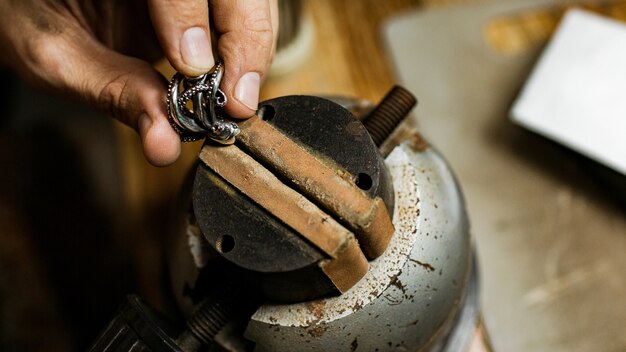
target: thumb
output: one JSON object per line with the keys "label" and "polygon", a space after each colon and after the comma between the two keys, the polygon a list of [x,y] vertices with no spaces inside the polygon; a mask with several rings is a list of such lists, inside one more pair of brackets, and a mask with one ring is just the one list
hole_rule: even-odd
{"label": "thumb", "polygon": [[228,97],[229,101],[225,108],[229,115],[241,118],[248,117],[255,113],[258,107],[260,84],[268,70],[275,46],[277,25],[274,1],[262,0],[211,0],[212,17],[214,21],[214,28],[219,35],[217,49],[224,62],[225,71],[221,86]]}

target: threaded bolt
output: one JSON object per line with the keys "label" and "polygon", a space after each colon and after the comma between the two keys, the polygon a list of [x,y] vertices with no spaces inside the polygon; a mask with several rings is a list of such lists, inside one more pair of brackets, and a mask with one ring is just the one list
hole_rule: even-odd
{"label": "threaded bolt", "polygon": [[380,147],[393,131],[405,118],[417,103],[417,99],[407,90],[400,86],[394,86],[374,109],[364,120],[363,123],[377,147]]}
{"label": "threaded bolt", "polygon": [[228,303],[222,300],[210,301],[205,299],[197,308],[193,315],[187,321],[188,330],[179,336],[177,342],[183,351],[196,351],[203,346],[210,346],[213,342],[215,337],[220,331],[232,318],[233,313],[231,308]]}
{"label": "threaded bolt", "polygon": [[187,321],[187,325],[190,331],[195,335],[206,345],[210,345],[219,331],[228,323],[232,314],[223,302],[218,301],[211,304],[203,302],[194,315]]}

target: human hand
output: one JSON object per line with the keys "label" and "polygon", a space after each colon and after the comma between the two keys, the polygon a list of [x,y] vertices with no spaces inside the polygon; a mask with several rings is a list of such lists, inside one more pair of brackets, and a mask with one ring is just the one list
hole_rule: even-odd
{"label": "human hand", "polygon": [[144,153],[148,161],[157,166],[172,164],[180,155],[180,140],[167,121],[165,103],[166,81],[147,61],[158,58],[159,47],[176,70],[188,76],[196,76],[208,71],[215,64],[209,33],[209,14],[212,20],[211,26],[217,35],[217,52],[224,63],[225,70],[221,86],[229,101],[225,111],[233,117],[244,118],[253,115],[257,108],[260,82],[268,70],[275,47],[278,21],[276,0],[129,0],[125,1],[105,0],[0,0],[0,13],[5,15],[0,24],[0,46],[6,51],[0,60],[5,66],[13,68],[25,79],[38,87],[77,98],[108,113],[136,130],[142,139]]}

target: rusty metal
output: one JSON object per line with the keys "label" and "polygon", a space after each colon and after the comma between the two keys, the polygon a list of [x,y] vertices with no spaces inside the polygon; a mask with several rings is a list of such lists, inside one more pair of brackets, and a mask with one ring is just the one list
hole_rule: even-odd
{"label": "rusty metal", "polygon": [[[243,175],[237,173],[243,165],[235,166],[245,159],[233,155],[230,163],[215,154],[215,160],[198,165],[193,189],[193,209],[199,227],[210,245],[233,265],[259,274],[266,294],[273,299],[295,301],[323,296],[338,290],[342,292],[354,284],[356,276],[361,271],[353,267],[351,279],[344,277],[339,281],[339,269],[345,269],[344,273],[350,273],[349,268],[324,264],[335,255],[319,246],[312,237],[302,237],[302,228],[280,216],[281,212],[271,211],[276,207],[271,203],[259,206],[259,200],[253,197],[265,184],[250,188],[243,179],[235,185]],[[259,115],[272,127],[300,145],[317,160],[329,160],[344,177],[370,199],[383,199],[385,207],[377,206],[386,215],[391,212],[393,205],[393,192],[388,172],[366,129],[352,114],[333,102],[320,98],[304,96],[289,96],[268,101],[261,104]],[[281,174],[270,162],[249,150],[253,146],[240,139],[236,146],[220,147],[207,145],[205,150],[213,149],[216,154],[236,149],[259,158],[259,167],[249,167],[250,174],[265,167],[278,175],[279,180],[270,182],[275,185],[280,183],[296,189],[293,175]],[[349,224],[308,194],[308,198],[332,219],[336,218],[344,225]],[[280,206],[281,198],[273,201]],[[383,251],[379,249],[373,252],[378,255]],[[276,185],[265,190],[276,190]]]}
{"label": "rusty metal", "polygon": [[381,101],[365,118],[363,122],[376,146],[380,147],[382,144],[393,131],[406,117],[417,103],[417,99],[407,90],[400,86],[394,86]]}
{"label": "rusty metal", "polygon": [[[245,271],[233,266],[222,258],[216,257],[211,263],[200,270],[198,280],[193,287],[188,287],[188,293],[196,302],[193,312],[185,320],[186,330],[179,334],[176,342],[184,352],[203,351],[220,340],[220,334],[226,329],[236,326],[238,336],[242,335],[245,325],[252,315],[262,304],[266,299],[259,288],[260,287],[258,278]],[[242,344],[247,343],[242,338]]]}
{"label": "rusty metal", "polygon": [[[389,174],[379,153],[368,131],[361,122],[356,120],[353,114],[335,102],[323,98],[307,96],[287,96],[266,101],[260,104],[261,117],[279,130],[321,156],[333,161],[354,176],[367,175],[371,182],[370,187],[364,190],[372,199],[379,195],[383,200],[391,214],[393,207],[393,188]],[[264,114],[265,110],[271,113]]]}
{"label": "rusty metal", "polygon": [[177,342],[184,351],[194,351],[204,345],[209,345],[213,343],[215,337],[219,332],[232,318],[231,307],[229,306],[233,303],[227,301],[217,302],[213,302],[205,301],[196,309],[196,313],[188,319],[186,323],[189,329],[181,334],[177,340]]}
{"label": "rusty metal", "polygon": [[[289,227],[326,255],[327,259],[322,260],[317,264],[340,292],[344,292],[355,284],[367,271],[368,263],[355,238],[354,234],[347,229],[301,194],[284,184],[269,170],[264,167],[237,146],[214,146],[206,145],[200,153],[200,160],[231,185],[248,197],[256,204]],[[215,243],[216,249],[228,259],[236,244],[234,237],[222,235]],[[280,260],[277,258],[269,257],[264,260]],[[271,241],[275,236],[266,239]]]}
{"label": "rusty metal", "polygon": [[259,118],[253,117],[240,124],[242,132],[238,142],[247,150],[280,177],[287,180],[296,189],[340,221],[356,235],[363,253],[370,259],[374,259],[384,252],[394,231],[390,215],[380,197],[371,197],[363,191],[371,186],[370,176],[365,174],[351,175],[331,160],[320,157]]}

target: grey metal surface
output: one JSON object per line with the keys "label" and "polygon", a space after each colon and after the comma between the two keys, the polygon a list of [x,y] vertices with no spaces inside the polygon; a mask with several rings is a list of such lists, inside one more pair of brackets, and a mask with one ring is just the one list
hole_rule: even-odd
{"label": "grey metal surface", "polygon": [[480,291],[479,286],[479,273],[475,253],[472,254],[472,267],[465,294],[461,307],[453,324],[453,327],[445,340],[441,342],[440,346],[436,346],[431,350],[446,352],[468,352],[472,345],[472,341],[475,337],[479,321],[480,311],[479,295]]}
{"label": "grey metal surface", "polygon": [[464,202],[452,173],[443,159],[431,148],[422,149],[409,142],[405,142],[391,153],[386,161],[393,179],[396,199],[394,218],[396,232],[388,249],[382,256],[370,263],[370,271],[357,285],[341,296],[288,305],[265,304],[253,316],[246,331],[246,337],[256,342],[256,351],[361,351],[412,350],[436,345],[449,329],[463,296],[470,269],[470,238]]}
{"label": "grey metal surface", "polygon": [[397,69],[397,78],[421,100],[416,116],[420,129],[443,153],[453,166],[463,187],[476,240],[482,281],[481,285],[484,319],[494,348],[499,351],[626,351],[625,323],[626,319],[626,210],[613,201],[602,183],[595,180],[576,154],[510,123],[508,119],[508,109],[534,62],[540,48],[508,56],[491,51],[483,37],[484,26],[491,19],[571,1],[536,1],[503,1],[471,6],[449,7],[407,14],[389,23],[385,30],[389,51]]}

